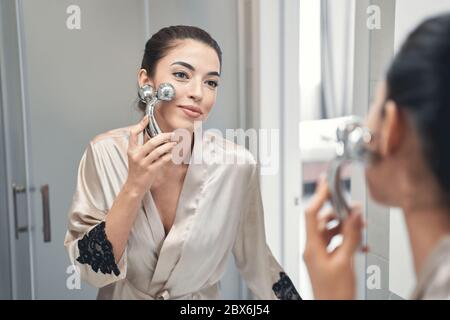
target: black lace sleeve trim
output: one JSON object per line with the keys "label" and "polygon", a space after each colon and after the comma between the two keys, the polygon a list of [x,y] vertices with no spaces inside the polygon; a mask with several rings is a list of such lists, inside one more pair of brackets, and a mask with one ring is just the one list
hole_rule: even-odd
{"label": "black lace sleeve trim", "polygon": [[279,300],[302,300],[300,296],[295,287],[290,279],[284,272],[280,272],[280,280],[273,285],[272,289]]}
{"label": "black lace sleeve trim", "polygon": [[76,260],[82,264],[89,264],[96,273],[99,269],[104,274],[110,274],[113,272],[117,277],[120,273],[120,272],[115,262],[112,245],[107,239],[105,231],[105,222],[102,222],[88,232],[83,238],[78,241],[78,246],[80,255]]}

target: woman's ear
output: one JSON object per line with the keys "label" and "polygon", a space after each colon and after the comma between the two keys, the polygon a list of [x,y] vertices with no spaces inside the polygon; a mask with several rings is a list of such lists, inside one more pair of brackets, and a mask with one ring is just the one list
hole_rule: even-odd
{"label": "woman's ear", "polygon": [[146,70],[144,69],[140,69],[138,73],[138,81],[139,87],[141,87],[146,84],[150,84],[153,88],[155,87],[153,82],[148,75]]}
{"label": "woman's ear", "polygon": [[384,120],[382,124],[381,132],[382,140],[381,138],[380,152],[382,156],[389,156],[393,154],[400,148],[403,141],[403,138],[405,135],[406,126],[404,117],[402,115],[401,111],[395,102],[390,100],[385,104],[385,109]]}

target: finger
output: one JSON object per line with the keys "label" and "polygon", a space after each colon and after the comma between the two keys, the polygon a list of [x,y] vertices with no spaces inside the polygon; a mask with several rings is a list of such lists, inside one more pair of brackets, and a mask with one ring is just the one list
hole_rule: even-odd
{"label": "finger", "polygon": [[349,256],[353,255],[357,250],[359,248],[362,237],[362,231],[364,224],[361,211],[352,210],[350,215],[343,223],[342,230],[343,238],[343,242],[340,250],[344,255]]}
{"label": "finger", "polygon": [[172,159],[172,155],[171,153],[167,153],[155,161],[153,163],[155,169],[157,170],[167,164]]}
{"label": "finger", "polygon": [[156,148],[149,154],[147,156],[145,159],[144,166],[148,166],[163,156],[167,154],[171,155],[173,148],[178,144],[175,142],[170,142],[163,144]]}
{"label": "finger", "polygon": [[162,133],[157,135],[149,140],[144,144],[139,152],[143,157],[145,157],[149,154],[155,149],[161,145],[165,143],[170,142],[173,137],[174,136],[172,132],[168,133]]}
{"label": "finger", "polygon": [[329,209],[323,214],[319,213],[318,224],[318,229],[320,232],[323,240],[327,247],[334,236],[338,235],[341,231],[341,224],[337,217],[336,213],[333,209]]}
{"label": "finger", "polygon": [[342,229],[341,225],[340,224],[330,229],[326,229],[324,232],[324,238],[327,246],[327,248],[333,238],[341,233]]}
{"label": "finger", "polygon": [[146,115],[140,122],[132,127],[130,131],[129,142],[129,148],[134,148],[136,145],[137,147],[138,140],[138,136],[145,128],[148,124],[148,116]]}
{"label": "finger", "polygon": [[333,221],[338,222],[339,222],[336,212],[332,208],[323,213],[319,213],[318,216],[318,229],[321,231],[323,231],[327,229],[329,223]]}
{"label": "finger", "polygon": [[318,225],[319,224],[318,217],[320,210],[328,199],[329,193],[327,184],[323,180],[318,186],[314,195],[308,207],[305,212],[305,217],[307,237],[307,241],[314,238],[320,237]]}

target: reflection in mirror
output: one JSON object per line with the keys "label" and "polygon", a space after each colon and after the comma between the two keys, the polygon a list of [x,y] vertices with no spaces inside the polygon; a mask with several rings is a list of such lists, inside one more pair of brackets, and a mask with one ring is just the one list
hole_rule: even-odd
{"label": "reflection in mirror", "polygon": [[[328,170],[329,164],[336,154],[336,132],[339,125],[345,118],[352,114],[354,53],[356,4],[354,0],[322,1],[300,0],[300,69],[299,73],[300,89],[300,129],[299,133],[302,170],[302,183],[303,187],[302,208],[305,208],[313,193],[320,175]],[[352,170],[347,166],[342,170],[340,180],[343,194],[349,195],[350,191]],[[301,264],[300,275],[300,287],[306,298],[312,298],[308,275],[305,271],[305,267]],[[301,227],[300,244],[304,246],[305,236],[304,231]]]}
{"label": "reflection in mirror", "polygon": [[[394,1],[332,1],[348,6],[344,15],[333,9],[332,16],[330,1],[322,0],[320,4],[304,0],[301,6],[306,11],[309,5],[311,15],[304,18],[300,51],[304,68],[299,71],[309,70],[315,81],[313,85],[307,81],[308,75],[300,75],[302,95],[301,104],[302,122],[300,126],[300,134],[303,171],[303,203],[307,202],[308,196],[313,189],[319,174],[323,172],[332,157],[331,153],[317,150],[333,150],[332,143],[327,143],[319,138],[330,134],[339,125],[332,121],[342,121],[339,117],[351,115],[366,117],[370,105],[374,98],[375,89],[385,78],[385,73],[394,55],[394,49],[398,51],[406,37],[417,25],[426,19],[437,14],[448,13],[450,9],[450,2],[437,0],[427,2],[398,0]],[[429,285],[421,281],[420,274],[415,274],[412,262],[411,248],[401,210],[381,206],[369,197],[366,187],[365,175],[363,171],[356,172],[352,169],[342,176],[344,181],[348,177],[351,187],[349,191],[352,199],[362,204],[367,226],[364,238],[371,250],[365,255],[357,254],[355,258],[355,267],[357,279],[357,299],[407,299],[418,295],[411,292],[415,286],[416,277],[419,276],[419,288]],[[344,35],[351,38],[346,40],[339,37],[339,28],[333,28],[334,35],[330,36],[329,26],[344,16],[351,22],[342,27]],[[334,41],[348,45],[344,60],[339,59],[339,51]],[[308,292],[308,275],[302,272],[302,293]],[[408,49],[420,51],[420,42],[415,39]],[[312,35],[320,35],[320,44],[307,37]],[[406,77],[409,81],[404,80],[414,87],[413,77]],[[352,71],[347,75],[342,74],[342,69]],[[341,98],[336,98],[336,92],[340,92]],[[307,31],[308,22],[312,32]],[[336,90],[336,82],[341,87]],[[417,251],[413,259],[417,260]],[[316,168],[322,164],[321,170]],[[408,223],[408,231],[412,228]],[[341,67],[341,72],[335,73]]]}

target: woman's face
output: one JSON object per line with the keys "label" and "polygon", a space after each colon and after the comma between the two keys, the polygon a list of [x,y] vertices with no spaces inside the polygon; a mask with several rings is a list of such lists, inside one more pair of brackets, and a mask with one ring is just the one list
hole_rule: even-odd
{"label": "woman's face", "polygon": [[161,83],[169,83],[174,86],[176,94],[175,98],[171,101],[161,101],[157,106],[155,110],[155,116],[158,123],[163,132],[169,132],[178,129],[186,129],[193,131],[195,121],[205,121],[216,100],[217,92],[217,88],[220,76],[220,64],[218,56],[215,50],[209,46],[201,42],[190,39],[176,40],[176,46],[169,50],[164,57],[157,62],[155,73],[153,78],[149,78],[145,70],[141,69],[139,73],[139,85],[151,84],[156,90]]}

